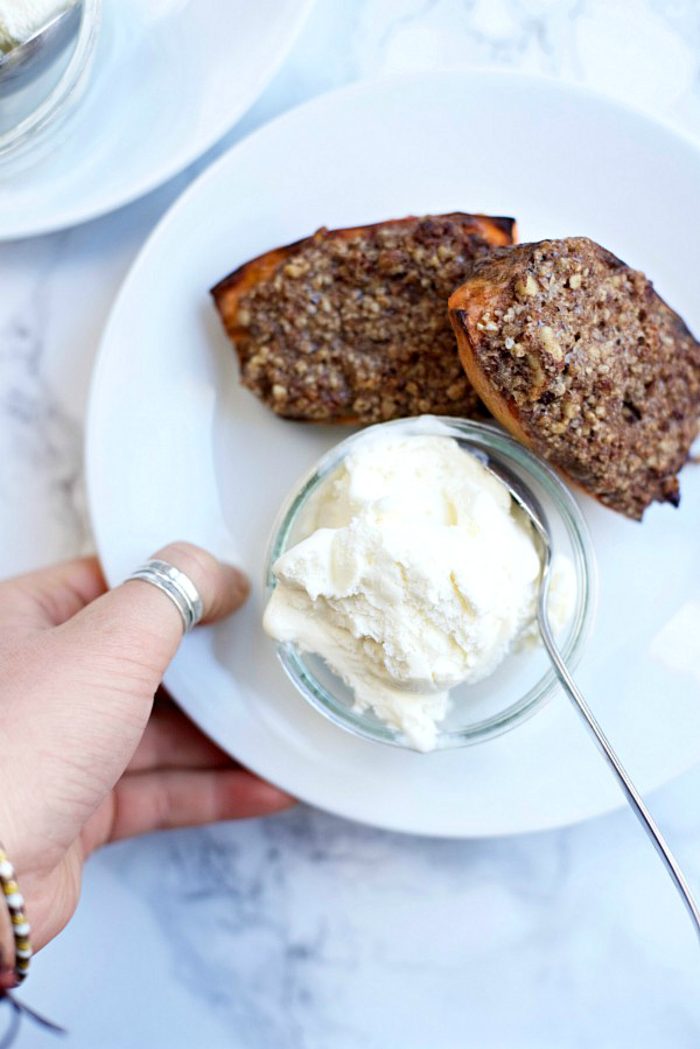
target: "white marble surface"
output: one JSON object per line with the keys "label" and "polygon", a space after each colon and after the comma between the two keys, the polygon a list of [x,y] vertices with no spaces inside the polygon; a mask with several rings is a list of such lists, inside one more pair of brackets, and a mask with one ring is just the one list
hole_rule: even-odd
{"label": "white marble surface", "polygon": [[[696,1048],[700,1041],[700,954],[676,898],[645,840],[627,812],[561,832],[497,841],[452,842],[401,837],[351,825],[315,811],[302,809],[268,820],[155,837],[109,849],[89,863],[79,914],[66,932],[38,958],[26,999],[68,1027],[73,1049],[159,1046],[258,1049],[557,1049]],[[229,141],[286,108],[332,86],[388,71],[482,64],[516,67],[585,82],[700,135],[700,9],[694,0],[320,0],[284,69]],[[102,325],[121,279],[150,229],[195,172],[113,216],[63,234],[0,247],[0,573],[8,574],[72,554],[90,544],[81,490],[81,435],[89,372]],[[700,891],[700,769],[659,791],[652,805]],[[26,1049],[54,1044],[49,1036],[26,1027],[19,1044]]]}

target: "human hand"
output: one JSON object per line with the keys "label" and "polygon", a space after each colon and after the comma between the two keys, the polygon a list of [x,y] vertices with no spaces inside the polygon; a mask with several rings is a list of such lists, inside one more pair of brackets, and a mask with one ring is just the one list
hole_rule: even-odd
{"label": "human hand", "polygon": [[[175,605],[158,588],[134,579],[108,592],[96,560],[89,557],[0,583],[0,665],[4,669],[0,705],[0,837],[15,866],[25,898],[35,948],[41,947],[65,925],[77,905],[84,859],[102,844],[151,831],[271,813],[293,804],[292,799],[235,764],[170,704],[154,703],[154,695],[182,637],[182,623]],[[205,621],[217,620],[236,610],[247,597],[248,584],[240,572],[190,544],[176,543],[156,555],[189,575],[202,597]],[[11,941],[0,914],[0,945]],[[1,956],[12,962],[10,946]]]}

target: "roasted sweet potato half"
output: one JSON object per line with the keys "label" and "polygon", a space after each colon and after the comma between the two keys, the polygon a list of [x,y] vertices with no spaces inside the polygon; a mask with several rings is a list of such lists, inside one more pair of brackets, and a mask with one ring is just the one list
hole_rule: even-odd
{"label": "roasted sweet potato half", "polygon": [[445,215],[407,218],[340,230],[321,229],[311,237],[268,252],[240,267],[212,289],[215,304],[238,355],[242,382],[278,415],[301,420],[369,423],[427,412],[471,416],[484,411],[461,366],[447,312],[447,297],[465,278],[475,259],[495,247],[513,243],[514,220],[453,212]]}
{"label": "roasted sweet potato half", "polygon": [[463,285],[450,296],[449,311],[464,368],[474,388],[495,417],[520,440],[546,458],[605,505],[636,520],[654,500],[679,505],[678,475],[697,433],[700,414],[700,346],[679,316],[662,300],[646,277],[585,237],[500,248],[489,257],[477,260]]}

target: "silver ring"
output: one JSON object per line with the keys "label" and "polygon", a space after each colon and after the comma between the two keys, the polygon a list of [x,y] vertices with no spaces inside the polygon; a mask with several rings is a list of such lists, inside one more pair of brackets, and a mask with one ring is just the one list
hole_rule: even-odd
{"label": "silver ring", "polygon": [[187,575],[169,563],[158,559],[151,559],[132,573],[127,579],[132,580],[142,580],[155,586],[168,596],[177,608],[182,618],[184,633],[188,633],[201,619],[203,614],[203,603],[196,587]]}

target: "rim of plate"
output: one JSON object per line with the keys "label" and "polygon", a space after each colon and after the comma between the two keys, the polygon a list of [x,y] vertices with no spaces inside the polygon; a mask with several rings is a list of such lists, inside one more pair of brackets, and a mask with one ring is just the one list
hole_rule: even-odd
{"label": "rim of plate", "polygon": [[[277,52],[261,65],[258,74],[250,83],[250,89],[241,96],[242,100],[207,134],[192,148],[187,148],[187,139],[180,154],[165,160],[161,165],[139,180],[126,192],[115,191],[106,197],[98,207],[83,211],[79,205],[64,209],[63,213],[51,221],[29,228],[24,232],[18,230],[5,233],[0,228],[0,243],[46,235],[77,226],[108,215],[141,199],[170,181],[203,156],[233,129],[258,100],[290,54],[304,27],[316,0],[298,0],[291,6],[290,29],[287,39]],[[198,182],[201,175],[193,181]]]}
{"label": "rim of plate", "polygon": [[[188,206],[190,196],[200,192],[207,182],[214,179],[234,151],[239,152],[252,148],[258,137],[268,134],[270,130],[302,110],[311,111],[332,106],[337,98],[372,92],[388,85],[426,80],[455,78],[470,79],[490,78],[507,81],[545,85],[563,94],[571,93],[597,101],[624,114],[651,125],[657,130],[673,137],[700,156],[700,139],[684,129],[630,104],[611,97],[599,90],[577,82],[564,80],[548,74],[504,69],[492,66],[475,67],[469,69],[451,68],[376,76],[349,83],[314,96],[280,113],[231,145],[189,184],[170,206],[151,231],[143,243],[118,289],[104,325],[93,367],[88,398],[88,421],[94,386],[99,366],[99,358],[113,317],[128,286],[163,227],[182,209]],[[299,0],[310,8],[316,0]]]}
{"label": "rim of plate", "polygon": [[[105,324],[96,353],[89,387],[85,431],[85,478],[88,515],[99,558],[103,556],[102,528],[98,523],[94,500],[95,478],[99,466],[92,451],[91,433],[96,424],[98,398],[104,354],[114,320],[133,284],[137,283],[162,230],[183,210],[189,206],[190,197],[198,194],[230,160],[231,155],[254,148],[257,139],[302,110],[313,113],[335,105],[336,99],[375,92],[384,86],[442,79],[482,80],[497,79],[517,85],[545,85],[556,93],[590,99],[649,126],[660,133],[674,138],[700,158],[700,139],[673,124],[588,86],[549,75],[483,66],[469,69],[451,68],[384,75],[353,82],[315,96],[290,108],[254,130],[229,148],[187,186],[162,217],[146,239],[119,287]],[[498,828],[487,833],[461,829],[437,830],[410,826],[404,821],[373,820],[371,814],[360,816],[351,805],[336,804],[324,810],[351,821],[398,833],[405,833],[423,837],[437,837],[458,839],[499,838],[546,832],[576,825],[622,810],[627,802],[621,792],[618,799],[566,819],[549,819],[534,827]],[[699,764],[695,758],[676,768],[670,775],[661,773],[651,778],[644,788],[645,796],[673,781]],[[296,784],[291,789],[283,772],[275,781],[280,788],[290,790],[298,800],[323,809],[317,798]],[[201,726],[216,741],[221,742],[215,726]],[[259,771],[254,760],[247,765],[255,772]],[[176,689],[169,685],[173,698],[178,700]]]}

